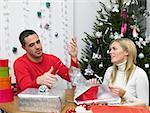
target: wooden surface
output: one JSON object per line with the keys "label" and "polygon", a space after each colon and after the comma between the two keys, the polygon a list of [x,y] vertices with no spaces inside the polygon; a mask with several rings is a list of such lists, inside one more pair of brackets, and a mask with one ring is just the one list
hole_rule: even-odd
{"label": "wooden surface", "polygon": [[[7,112],[8,113],[32,113],[30,112],[20,112],[18,109],[18,97],[16,96],[15,95],[14,100],[13,102],[4,103],[0,103],[0,109],[1,109]],[[67,89],[66,92],[66,100],[67,102],[65,107],[63,108],[61,113],[66,113],[66,110],[71,108],[75,108],[76,106],[73,102],[73,90],[71,89]],[[150,110],[150,107],[146,107],[146,108]]]}

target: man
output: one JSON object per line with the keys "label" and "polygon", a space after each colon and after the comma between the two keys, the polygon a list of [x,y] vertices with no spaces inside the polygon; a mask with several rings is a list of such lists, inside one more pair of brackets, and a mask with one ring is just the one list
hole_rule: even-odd
{"label": "man", "polygon": [[[23,56],[19,57],[14,63],[14,73],[16,77],[17,90],[17,94],[27,88],[37,88],[41,85],[45,85],[50,88],[53,86],[57,79],[55,75],[57,73],[62,78],[68,81],[70,81],[69,73],[69,69],[64,65],[60,59],[55,56],[51,54],[49,54],[43,53],[42,48],[42,46],[39,37],[35,31],[31,30],[25,30],[20,34],[19,39],[22,46],[22,47],[26,52]],[[69,43],[69,53],[71,57],[71,66],[73,66],[78,67],[77,52],[78,51],[77,48],[76,40],[75,39],[71,39],[73,40]]]}

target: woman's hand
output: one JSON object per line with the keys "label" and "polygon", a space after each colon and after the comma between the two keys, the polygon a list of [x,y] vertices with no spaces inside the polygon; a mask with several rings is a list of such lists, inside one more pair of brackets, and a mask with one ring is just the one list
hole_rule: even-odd
{"label": "woman's hand", "polygon": [[86,81],[92,86],[98,85],[98,82],[96,78],[93,78]]}
{"label": "woman's hand", "polygon": [[117,87],[110,85],[109,87],[111,91],[113,94],[118,96],[123,97],[126,91],[123,89],[119,87]]}

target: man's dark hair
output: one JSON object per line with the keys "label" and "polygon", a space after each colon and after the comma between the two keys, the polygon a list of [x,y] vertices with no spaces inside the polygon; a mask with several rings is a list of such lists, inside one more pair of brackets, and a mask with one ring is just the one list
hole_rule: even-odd
{"label": "man's dark hair", "polygon": [[38,35],[37,34],[35,31],[31,30],[25,30],[21,32],[19,36],[19,40],[22,46],[25,46],[25,40],[24,39],[30,35],[34,34]]}

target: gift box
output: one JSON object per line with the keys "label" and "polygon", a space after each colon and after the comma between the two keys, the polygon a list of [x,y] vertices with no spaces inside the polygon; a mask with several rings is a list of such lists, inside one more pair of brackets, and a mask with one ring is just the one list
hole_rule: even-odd
{"label": "gift box", "polygon": [[0,89],[0,103],[9,102],[13,101],[13,88],[10,88],[6,89]]}
{"label": "gift box", "polygon": [[18,93],[19,102],[18,100],[19,106],[19,110],[22,111],[39,112],[49,112],[60,113],[62,108],[65,106],[65,92],[64,88],[63,90],[58,87],[56,87],[51,89],[47,92],[43,92],[45,93],[39,91],[39,89],[33,88],[29,88],[25,90],[19,94]]}
{"label": "gift box", "polygon": [[9,75],[9,68],[7,67],[0,67],[0,77],[8,77]]}
{"label": "gift box", "polygon": [[7,89],[11,87],[11,77],[0,77],[0,89]]}
{"label": "gift box", "polygon": [[0,59],[0,67],[8,67],[8,59]]}

